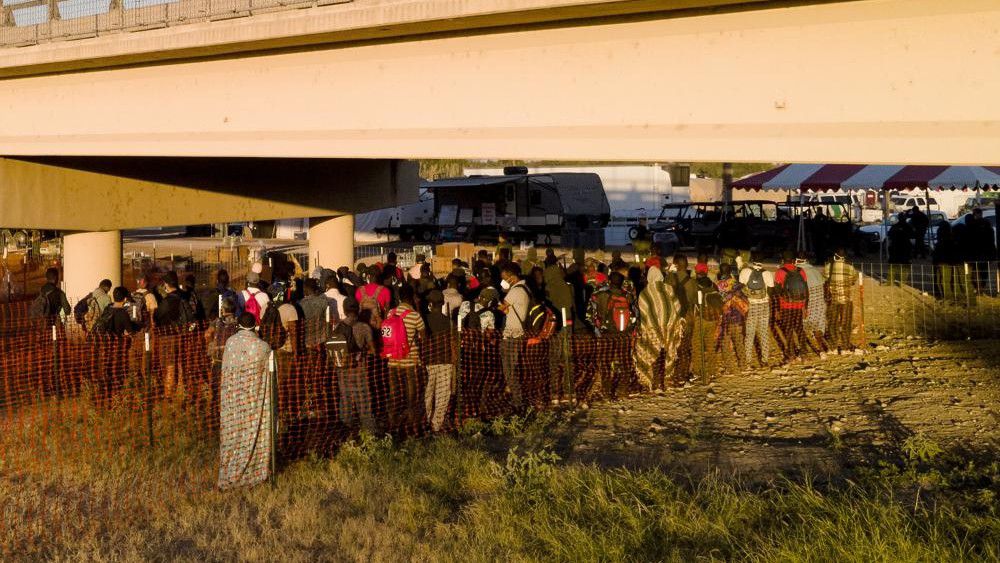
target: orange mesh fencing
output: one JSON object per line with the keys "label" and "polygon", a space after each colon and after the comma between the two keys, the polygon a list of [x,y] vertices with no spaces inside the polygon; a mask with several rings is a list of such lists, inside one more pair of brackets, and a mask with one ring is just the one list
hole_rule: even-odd
{"label": "orange mesh fencing", "polygon": [[[266,433],[269,471],[307,454],[328,455],[361,430],[402,437],[454,430],[473,418],[481,420],[569,403],[585,403],[711,379],[717,375],[792,361],[865,345],[869,337],[891,329],[874,310],[900,305],[896,294],[913,295],[913,288],[894,286],[868,272],[837,300],[827,294],[800,308],[785,306],[775,297],[732,315],[719,314],[704,302],[693,304],[669,346],[664,346],[651,373],[640,370],[636,353],[645,335],[637,329],[597,332],[580,320],[545,339],[504,340],[498,330],[451,329],[414,342],[413,363],[390,362],[376,355],[360,354],[347,361],[328,344],[335,325],[320,319],[289,324],[284,342],[268,358],[268,374],[260,395],[237,407],[267,407],[273,431]],[[57,472],[70,466],[125,468],[139,456],[149,462],[142,471],[156,471],[164,483],[183,491],[206,491],[218,485],[221,442],[227,438],[219,424],[224,402],[234,398],[223,393],[223,342],[211,322],[120,337],[87,333],[73,320],[28,318],[28,302],[0,306],[0,452],[8,468]],[[983,308],[996,297],[981,294],[978,303]],[[976,312],[986,321],[996,309]],[[922,304],[927,300],[919,294],[906,298]]]}

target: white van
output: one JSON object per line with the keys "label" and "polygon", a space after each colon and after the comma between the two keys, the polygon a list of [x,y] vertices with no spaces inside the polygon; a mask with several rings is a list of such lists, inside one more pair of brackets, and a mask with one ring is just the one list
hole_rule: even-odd
{"label": "white van", "polygon": [[924,196],[909,196],[900,194],[891,196],[890,201],[890,210],[896,212],[902,212],[910,210],[915,206],[921,210],[927,212],[928,206],[932,210],[939,210],[939,205],[937,201],[934,197],[925,198]]}

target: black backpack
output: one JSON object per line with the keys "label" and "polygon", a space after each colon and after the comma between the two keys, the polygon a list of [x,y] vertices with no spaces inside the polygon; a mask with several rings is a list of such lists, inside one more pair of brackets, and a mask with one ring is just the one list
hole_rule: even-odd
{"label": "black backpack", "polygon": [[494,317],[494,329],[498,330],[502,330],[503,326],[503,314],[494,307],[482,309],[468,313],[463,320],[463,328],[475,330],[482,330],[483,326],[482,321],[482,317],[488,313],[492,313]]}
{"label": "black backpack", "polygon": [[222,295],[218,288],[213,287],[208,289],[201,293],[198,297],[202,309],[205,313],[206,318],[213,320],[218,318],[220,316],[219,305],[219,299]]}
{"label": "black backpack", "polygon": [[348,324],[345,320],[336,325],[333,331],[333,336],[343,339],[346,344],[346,351],[351,354],[356,354],[362,351],[355,339],[354,330],[354,324]]}
{"label": "black backpack", "polygon": [[91,294],[84,299],[77,302],[73,310],[76,321],[86,330],[91,330],[94,326],[101,315],[102,311],[96,298]]}
{"label": "black backpack", "polygon": [[786,274],[783,285],[783,292],[787,301],[798,302],[803,302],[807,300],[809,291],[807,283],[805,279],[803,270],[797,267],[793,270],[786,270]]}
{"label": "black backpack", "polygon": [[144,323],[148,322],[149,312],[147,306],[146,295],[152,295],[155,301],[159,302],[159,295],[154,291],[141,291],[137,290],[131,293],[130,299],[135,320],[140,323]]}
{"label": "black backpack", "polygon": [[180,325],[187,326],[195,322],[196,320],[194,311],[190,300],[179,294],[180,293],[176,291],[169,294],[178,300],[178,313],[179,317],[178,322]]}
{"label": "black backpack", "polygon": [[336,367],[342,368],[347,367],[354,367],[357,362],[357,357],[361,350],[354,337],[354,325],[346,322],[341,322],[336,325],[331,334],[330,338],[326,343],[326,348],[328,353],[333,360]]}
{"label": "black backpack", "polygon": [[107,306],[95,321],[91,330],[92,333],[97,334],[107,334],[109,331],[115,311],[112,306]]}
{"label": "black backpack", "polygon": [[52,287],[49,291],[39,294],[33,301],[29,309],[29,316],[33,318],[37,318],[49,316],[53,314],[52,311],[57,308],[53,306],[51,297],[57,294],[58,290]]}
{"label": "black backpack", "polygon": [[481,330],[482,326],[480,316],[486,309],[470,312],[462,318],[462,324],[463,328],[477,330]]}
{"label": "black backpack", "polygon": [[280,315],[278,309],[281,303],[272,302],[266,308],[260,322],[260,337],[268,343],[272,350],[277,350],[285,345],[287,338],[287,331],[281,321]]}
{"label": "black backpack", "polygon": [[715,284],[711,282],[708,278],[702,278],[706,282],[699,281],[698,286],[703,298],[702,315],[705,320],[712,321],[716,321],[721,318],[723,306],[723,298]]}
{"label": "black backpack", "polygon": [[767,297],[767,286],[763,274],[763,270],[752,269],[745,287],[746,287],[748,297],[752,299],[762,299]]}
{"label": "black backpack", "polygon": [[215,330],[212,341],[208,343],[207,349],[209,357],[214,361],[218,362],[222,361],[226,343],[228,339],[237,333],[239,329],[236,320],[231,317],[226,318],[221,318],[213,320],[213,326]]}
{"label": "black backpack", "polygon": [[90,301],[94,298],[88,295],[85,299],[81,299],[74,305],[73,310],[73,314],[75,319],[81,324],[83,324],[85,315],[86,315],[89,307]]}

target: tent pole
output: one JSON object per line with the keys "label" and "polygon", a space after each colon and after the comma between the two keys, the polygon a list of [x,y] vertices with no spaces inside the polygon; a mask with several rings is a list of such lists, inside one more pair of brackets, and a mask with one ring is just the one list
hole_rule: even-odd
{"label": "tent pole", "polygon": [[797,243],[797,251],[802,252],[806,251],[805,246],[804,217],[804,189],[800,185],[799,194],[799,219]]}
{"label": "tent pole", "polygon": [[[929,187],[925,187],[925,205],[927,218],[930,226],[931,211],[929,200]],[[935,241],[931,240],[930,242],[931,244],[927,246],[928,250],[933,250],[933,248]],[[928,234],[930,231],[928,227]]]}
{"label": "tent pole", "polygon": [[732,163],[723,163],[723,174],[722,178],[723,184],[723,198],[724,208],[728,207],[732,202],[733,176]]}
{"label": "tent pole", "polygon": [[880,262],[883,262],[884,258],[883,248],[888,244],[888,218],[889,214],[888,209],[888,192],[883,186],[882,193],[883,220],[882,227],[883,231],[882,239],[879,246],[879,256]]}

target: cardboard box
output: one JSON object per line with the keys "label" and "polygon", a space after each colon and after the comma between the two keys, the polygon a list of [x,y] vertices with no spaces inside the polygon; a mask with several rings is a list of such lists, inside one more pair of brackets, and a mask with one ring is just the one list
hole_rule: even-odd
{"label": "cardboard box", "polygon": [[449,262],[449,270],[451,260],[457,257],[468,263],[474,256],[476,252],[476,248],[473,243],[445,243],[437,246],[435,252],[435,258],[447,258]]}

